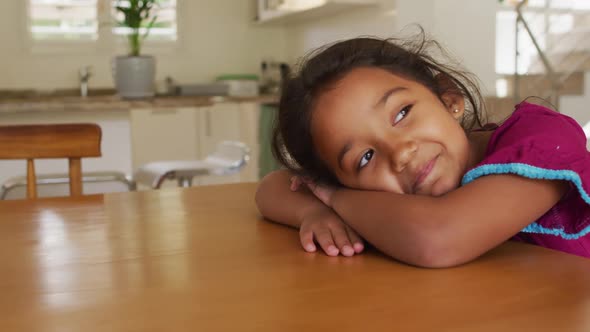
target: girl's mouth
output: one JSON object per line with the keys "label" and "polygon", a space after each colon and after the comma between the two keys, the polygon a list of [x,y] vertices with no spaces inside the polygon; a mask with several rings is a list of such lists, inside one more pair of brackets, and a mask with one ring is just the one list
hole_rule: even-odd
{"label": "girl's mouth", "polygon": [[413,187],[413,191],[415,194],[417,190],[420,186],[427,178],[431,173],[434,168],[435,165],[438,158],[438,155],[433,158],[427,163],[423,166],[421,167],[416,176],[415,181]]}

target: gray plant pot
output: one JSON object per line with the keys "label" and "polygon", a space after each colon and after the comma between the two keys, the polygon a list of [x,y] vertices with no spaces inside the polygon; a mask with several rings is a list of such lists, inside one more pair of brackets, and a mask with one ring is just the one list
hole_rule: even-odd
{"label": "gray plant pot", "polygon": [[142,98],[153,97],[155,93],[154,85],[156,64],[155,58],[151,56],[116,56],[112,62],[112,72],[116,89],[119,95],[124,98]]}

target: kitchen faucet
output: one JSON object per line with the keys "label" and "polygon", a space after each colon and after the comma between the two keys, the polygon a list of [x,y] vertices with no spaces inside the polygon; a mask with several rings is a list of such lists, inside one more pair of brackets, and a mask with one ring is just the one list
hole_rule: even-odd
{"label": "kitchen faucet", "polygon": [[83,98],[88,96],[88,83],[89,79],[92,75],[91,70],[91,66],[85,66],[81,68],[80,67],[79,74],[80,90],[80,94]]}

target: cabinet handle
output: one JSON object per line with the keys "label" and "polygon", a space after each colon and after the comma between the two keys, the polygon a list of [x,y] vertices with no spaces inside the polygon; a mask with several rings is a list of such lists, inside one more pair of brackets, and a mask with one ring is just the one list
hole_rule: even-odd
{"label": "cabinet handle", "polygon": [[205,127],[206,132],[206,136],[210,137],[211,135],[211,120],[210,111],[208,110],[206,110],[206,115],[205,113],[206,119],[206,129]]}

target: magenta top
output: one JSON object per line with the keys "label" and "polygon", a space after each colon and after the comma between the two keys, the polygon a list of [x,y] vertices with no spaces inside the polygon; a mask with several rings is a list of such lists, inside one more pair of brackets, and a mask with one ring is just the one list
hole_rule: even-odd
{"label": "magenta top", "polygon": [[569,182],[570,188],[560,201],[542,216],[518,233],[513,239],[590,258],[590,195],[590,153],[586,148],[587,139],[581,127],[572,118],[535,104],[523,102],[516,106],[514,114],[495,130],[490,139],[484,159],[464,175],[462,185],[466,184],[482,176],[493,174],[513,174],[534,179],[561,180]]}

